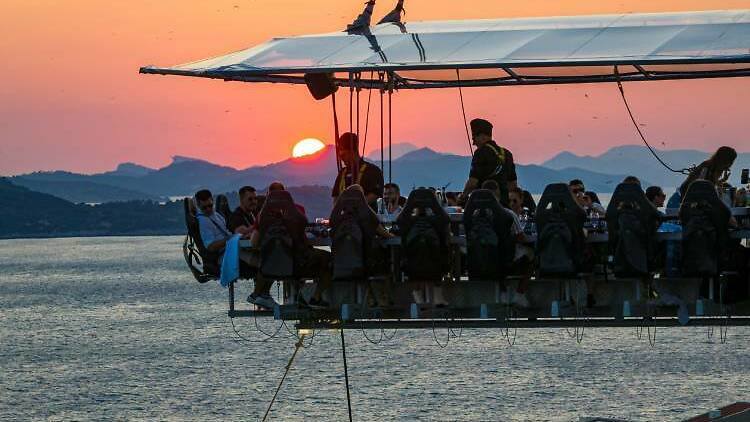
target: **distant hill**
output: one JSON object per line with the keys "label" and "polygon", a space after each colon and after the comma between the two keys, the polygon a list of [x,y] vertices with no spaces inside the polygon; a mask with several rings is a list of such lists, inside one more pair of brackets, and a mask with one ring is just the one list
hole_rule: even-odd
{"label": "distant hill", "polygon": [[[207,188],[215,192],[232,192],[245,185],[252,185],[262,192],[271,181],[280,180],[288,186],[331,186],[337,172],[334,146],[328,146],[317,154],[300,158],[293,158],[262,166],[256,166],[241,170],[187,157],[174,157],[172,163],[160,169],[150,169],[140,166],[118,167],[117,171],[91,175],[84,175],[67,172],[39,172],[13,177],[14,183],[57,195],[73,201],[94,203],[137,199],[138,198],[163,200],[167,197],[189,196],[199,189]],[[469,172],[471,157],[437,152],[428,148],[421,148],[408,151],[393,161],[392,178],[406,193],[414,186],[448,186],[452,190],[461,190]],[[635,166],[618,170],[622,166],[608,165],[587,165],[591,159],[578,157],[572,154],[562,154],[549,162],[549,166],[517,165],[521,186],[535,193],[540,193],[548,183],[566,181],[575,178],[583,178],[589,187],[599,192],[610,192]],[[645,181],[652,181],[650,174],[638,174]],[[389,169],[386,161],[385,177],[388,181]],[[379,159],[370,161],[379,164]]]}
{"label": "distant hill", "polygon": [[[670,172],[661,165],[651,154],[644,145],[626,145],[613,148],[598,156],[580,156],[564,151],[541,165],[556,170],[571,168],[584,168],[594,172],[618,174],[633,174],[642,179],[664,187],[677,187],[684,181],[685,176]],[[698,164],[708,158],[712,153],[693,150],[657,150],[658,155],[667,163],[675,169],[687,168],[692,165]],[[740,169],[750,167],[750,153],[740,153],[733,168],[732,183],[739,184]]]}
{"label": "distant hill", "polygon": [[[392,158],[395,159],[399,158],[408,153],[415,150],[419,149],[419,147],[411,143],[405,142],[400,143],[394,143],[391,148]],[[379,162],[380,160],[381,151],[379,147],[369,153],[366,158],[374,162]],[[384,160],[388,160],[388,153],[389,151],[387,147],[385,147],[383,157],[384,155]]]}
{"label": "distant hill", "polygon": [[14,182],[18,185],[23,186],[38,192],[51,194],[74,203],[95,203],[138,200],[152,200],[157,201],[165,198],[133,190],[84,180],[52,181],[36,179],[14,178]]}
{"label": "distant hill", "polygon": [[154,171],[154,169],[143,166],[133,163],[120,163],[114,171],[103,173],[107,175],[122,176],[128,176],[137,177],[144,176]]}
{"label": "distant hill", "polygon": [[32,237],[91,236],[106,235],[175,234],[184,233],[184,219],[182,215],[182,205],[179,201],[161,205],[150,201],[134,201],[105,204],[94,206],[73,203],[51,195],[34,191],[14,184],[8,179],[0,178],[0,196],[4,197],[0,204],[0,213],[3,217],[0,221],[0,238]]}

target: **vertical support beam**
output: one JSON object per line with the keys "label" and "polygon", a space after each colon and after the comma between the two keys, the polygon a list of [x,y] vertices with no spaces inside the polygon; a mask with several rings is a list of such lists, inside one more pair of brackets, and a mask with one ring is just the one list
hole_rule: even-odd
{"label": "vertical support beam", "polygon": [[228,287],[229,303],[230,318],[234,316],[235,306],[235,282],[231,282]]}

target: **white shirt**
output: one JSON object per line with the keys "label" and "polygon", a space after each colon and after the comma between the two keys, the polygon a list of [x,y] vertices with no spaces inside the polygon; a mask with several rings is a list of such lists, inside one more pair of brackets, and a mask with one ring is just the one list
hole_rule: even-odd
{"label": "white shirt", "polygon": [[395,222],[402,210],[402,206],[398,206],[391,212],[389,212],[388,207],[383,198],[377,198],[377,213],[380,221],[384,223],[389,222]]}
{"label": "white shirt", "polygon": [[219,213],[215,211],[209,216],[199,211],[197,217],[199,224],[200,234],[205,247],[208,248],[209,245],[218,240],[226,239],[232,235],[226,227],[226,223],[223,217]]}

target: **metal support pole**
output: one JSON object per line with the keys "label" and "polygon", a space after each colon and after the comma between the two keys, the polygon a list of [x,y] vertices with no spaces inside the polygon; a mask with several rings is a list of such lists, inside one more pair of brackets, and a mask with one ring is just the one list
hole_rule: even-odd
{"label": "metal support pole", "polygon": [[235,305],[235,292],[234,288],[235,282],[233,282],[229,284],[229,305],[230,317],[234,317]]}

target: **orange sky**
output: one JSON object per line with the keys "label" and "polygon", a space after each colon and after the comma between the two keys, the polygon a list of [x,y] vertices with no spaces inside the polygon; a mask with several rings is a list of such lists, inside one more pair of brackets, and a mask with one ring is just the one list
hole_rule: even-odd
{"label": "orange sky", "polygon": [[[168,66],[248,47],[276,36],[341,30],[361,11],[364,0],[217,0],[197,2],[170,0],[147,1],[91,0],[58,1],[3,0],[0,4],[0,73],[0,174],[7,175],[36,170],[60,169],[89,172],[111,169],[119,162],[132,161],[151,166],[165,166],[173,155],[193,156],[240,168],[287,158],[295,141],[316,136],[330,144],[332,129],[329,102],[314,102],[304,86],[246,84],[188,78],[138,75],[138,67],[149,64]],[[613,85],[589,85],[468,89],[464,91],[468,117],[482,116],[496,122],[496,139],[511,148],[520,163],[540,162],[563,150],[595,155],[614,145],[638,142]],[[750,151],[747,125],[750,78],[626,84],[632,105],[648,136],[662,147],[712,149],[720,142]],[[407,20],[455,19],[744,8],[750,8],[750,1],[586,1],[582,0],[501,2],[497,0],[407,0]],[[456,90],[398,92],[394,101],[394,140],[467,154],[467,148]],[[390,10],[395,1],[377,0],[376,17]]]}

